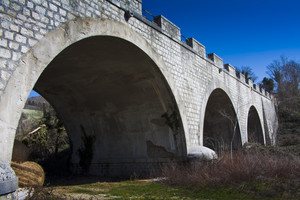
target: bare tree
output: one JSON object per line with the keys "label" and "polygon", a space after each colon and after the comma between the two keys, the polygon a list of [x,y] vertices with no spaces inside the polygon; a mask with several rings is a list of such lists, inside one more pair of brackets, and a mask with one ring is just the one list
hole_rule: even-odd
{"label": "bare tree", "polygon": [[239,113],[240,108],[244,107],[244,106],[248,105],[247,103],[242,105],[240,105],[240,99],[238,99],[236,110],[236,113],[230,114],[228,111],[228,109],[223,109],[219,111],[220,115],[221,115],[228,120],[229,120],[230,124],[232,128],[232,135],[230,143],[230,152],[231,158],[232,160],[232,156],[234,148],[234,143],[236,139],[237,141],[237,135],[236,135],[238,131],[238,119],[237,117]]}
{"label": "bare tree", "polygon": [[293,60],[289,60],[288,58],[282,56],[279,60],[274,60],[271,64],[267,66],[268,70],[267,72],[270,77],[276,82],[276,86],[277,90],[279,103],[283,103],[287,106],[293,109],[299,100],[300,96],[299,88],[300,80],[300,64]]}
{"label": "bare tree", "polygon": [[233,129],[233,132],[232,137],[230,143],[230,154],[232,160],[233,149],[233,145],[236,135],[237,127],[238,123],[237,116],[233,116],[228,113],[225,109],[221,110],[218,112],[224,117],[229,120],[231,125]]}

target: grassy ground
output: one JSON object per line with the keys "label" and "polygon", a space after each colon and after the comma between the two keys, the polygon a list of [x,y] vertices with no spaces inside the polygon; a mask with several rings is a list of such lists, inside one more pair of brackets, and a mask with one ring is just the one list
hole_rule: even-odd
{"label": "grassy ground", "polygon": [[[227,200],[240,199],[250,200],[259,199],[294,199],[283,195],[279,196],[277,191],[273,191],[281,188],[276,188],[276,182],[269,181],[250,183],[243,183],[238,185],[226,186],[217,186],[195,187],[187,186],[183,187],[166,185],[154,179],[126,181],[111,181],[107,182],[105,181],[97,182],[96,177],[76,177],[78,178],[63,179],[57,180],[52,184],[57,184],[59,185],[44,188],[40,192],[35,194],[31,199],[101,199],[106,200],[111,199],[126,200],[130,199],[145,200],[159,200],[182,199],[216,200],[221,199]],[[287,186],[291,189],[298,186]]]}
{"label": "grassy ground", "polygon": [[41,120],[43,116],[43,112],[38,110],[24,109],[23,108],[23,112],[27,117],[27,119],[26,119],[29,124],[29,120],[32,124],[33,123],[37,121],[40,121]]}
{"label": "grassy ground", "polygon": [[[150,180],[120,181],[108,181],[102,180],[97,177],[81,177],[79,176],[55,178],[48,183],[49,186],[37,190],[31,199],[101,199],[105,200],[112,199],[133,199],[148,200],[191,199],[215,200],[224,199],[267,199],[292,199],[300,199],[300,125],[300,113],[282,110],[279,115],[280,121],[280,128],[277,140],[278,146],[274,147],[251,144],[245,148],[247,152],[241,152],[232,159],[225,155],[221,156],[217,161],[209,162],[202,162],[186,166],[172,165],[168,168],[162,169],[161,176],[169,178],[158,181]],[[56,168],[63,169],[56,166]]]}
{"label": "grassy ground", "polygon": [[16,134],[16,139],[20,139],[26,135],[26,134],[35,129],[40,125],[41,120],[43,117],[43,112],[39,110],[25,109],[23,109],[23,111],[21,119],[20,119]]}

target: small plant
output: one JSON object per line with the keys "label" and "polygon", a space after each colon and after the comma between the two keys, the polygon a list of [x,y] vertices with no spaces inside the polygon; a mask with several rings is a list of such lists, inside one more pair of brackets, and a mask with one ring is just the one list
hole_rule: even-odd
{"label": "small plant", "polygon": [[170,127],[173,132],[177,134],[177,133],[179,129],[180,124],[179,120],[180,122],[178,115],[176,111],[173,111],[170,115],[166,112],[160,116],[166,119],[166,124]]}
{"label": "small plant", "polygon": [[85,174],[88,172],[90,164],[91,164],[93,158],[94,144],[96,137],[95,135],[87,135],[85,131],[83,126],[82,125],[80,126],[83,133],[82,139],[83,145],[78,151],[78,152],[80,159],[79,164]]}

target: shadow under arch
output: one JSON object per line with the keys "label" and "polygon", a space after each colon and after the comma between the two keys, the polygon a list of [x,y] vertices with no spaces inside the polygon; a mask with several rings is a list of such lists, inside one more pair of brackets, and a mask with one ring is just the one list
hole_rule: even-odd
{"label": "shadow under arch", "polygon": [[[91,168],[91,173],[99,173],[97,169],[104,163],[108,163],[109,159],[118,159],[129,152],[134,152],[141,165],[146,166],[149,160],[153,163],[162,162],[172,159],[184,159],[186,155],[186,146],[189,141],[185,131],[187,125],[183,108],[177,103],[180,99],[174,83],[161,58],[143,38],[124,24],[110,20],[96,19],[75,19],[75,20],[62,25],[55,30],[49,33],[29,52],[22,58],[18,67],[9,81],[2,102],[6,102],[12,99],[16,101],[14,105],[1,104],[6,115],[10,109],[17,112],[10,112],[10,119],[18,119],[26,98],[33,87],[53,104],[62,117],[69,131],[75,131],[74,140],[82,140],[80,133],[85,132],[92,135],[97,132],[106,133],[105,137],[111,137],[120,130],[128,130],[126,123],[122,123],[129,113],[117,111],[127,103],[133,106],[127,109],[138,122],[130,125],[130,133],[127,137],[121,134],[114,136],[114,142],[105,145],[114,148],[120,137],[127,140],[135,140],[140,147],[124,145],[120,155],[108,151],[105,158],[103,152],[97,151],[93,161],[96,165]],[[86,55],[94,58],[101,57],[105,59],[110,59],[110,63],[101,62],[101,66],[106,66],[100,77],[95,74],[99,72],[99,63],[88,63]],[[77,55],[69,55],[68,47],[74,48],[79,43],[85,47],[81,51],[79,47],[74,49],[83,52],[85,56]],[[10,129],[12,139],[17,123],[12,120],[6,120],[8,126],[3,128]],[[117,103],[109,101],[93,99],[92,93],[97,92],[99,96],[103,95],[110,100],[114,98]],[[150,112],[138,112],[137,107],[146,107]],[[124,157],[122,162],[127,163],[132,163],[132,157]],[[106,47],[112,48],[107,52],[101,42],[107,42]],[[96,139],[95,144],[99,146],[103,145],[100,139]],[[75,148],[80,149],[84,144],[79,142]],[[74,162],[79,164],[79,158],[74,155]],[[105,113],[93,112],[98,109],[107,111]],[[83,114],[77,114],[87,109],[91,112]],[[7,161],[12,153],[5,152]],[[81,72],[86,77],[82,79],[78,76]],[[145,134],[134,134],[137,129]],[[114,129],[114,134],[109,135],[110,128]],[[64,83],[64,86],[55,84],[59,82]],[[129,164],[126,169],[134,168]],[[101,51],[92,51],[100,47]],[[136,51],[128,57],[130,51]],[[116,98],[116,93],[123,93]],[[136,62],[137,58],[144,61]],[[141,145],[141,140],[147,145]],[[129,73],[136,69],[136,73]],[[77,124],[76,128],[70,124]],[[118,48],[115,52],[112,47]],[[91,71],[86,70],[88,65]],[[126,98],[126,103],[121,101]],[[114,81],[112,85],[107,83]],[[63,68],[67,65],[72,67]],[[98,83],[96,88],[94,83]],[[0,114],[0,119],[4,118]],[[173,136],[173,141],[169,139]],[[76,75],[71,76],[72,72]],[[84,98],[83,93],[87,94]],[[104,118],[109,120],[105,122]]]}
{"label": "shadow under arch", "polygon": [[251,106],[248,113],[247,124],[247,130],[248,138],[248,142],[264,144],[264,138],[263,131],[260,118],[259,117],[257,110],[254,106]]}
{"label": "shadow under arch", "polygon": [[211,93],[208,99],[205,112],[203,131],[203,145],[214,150],[219,154],[223,151],[230,150],[231,148],[235,150],[241,147],[242,143],[241,142],[241,137],[239,125],[236,112],[231,101],[229,97],[223,89],[217,88]]}

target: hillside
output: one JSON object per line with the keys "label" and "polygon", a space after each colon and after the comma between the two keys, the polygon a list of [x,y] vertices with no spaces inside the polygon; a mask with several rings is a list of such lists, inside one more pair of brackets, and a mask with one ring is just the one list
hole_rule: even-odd
{"label": "hillside", "polygon": [[42,96],[38,96],[34,97],[28,98],[25,104],[25,105],[24,109],[37,110],[43,110],[43,106],[44,104],[45,108],[49,108],[50,106],[49,102],[45,100]]}

